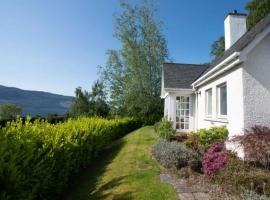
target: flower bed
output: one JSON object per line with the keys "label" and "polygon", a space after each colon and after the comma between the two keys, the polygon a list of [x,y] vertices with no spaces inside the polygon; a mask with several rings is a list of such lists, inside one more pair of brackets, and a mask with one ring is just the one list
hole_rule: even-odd
{"label": "flower bed", "polygon": [[[184,178],[188,178],[191,176],[199,177],[205,181],[221,186],[224,190],[240,199],[245,196],[250,195],[250,197],[258,196],[262,199],[269,199],[270,193],[270,164],[269,158],[270,132],[270,128],[255,126],[249,130],[245,130],[245,134],[234,138],[233,141],[238,143],[244,147],[245,155],[245,161],[241,160],[231,152],[226,150],[224,143],[229,133],[225,127],[215,127],[208,129],[201,129],[194,133],[184,134],[174,136],[165,142],[161,140],[161,142],[153,146],[153,157],[162,165],[167,168],[173,168],[178,170],[176,173]],[[193,152],[192,155],[198,155],[192,158],[188,152]],[[203,172],[203,175],[195,173],[199,171]],[[203,166],[198,169],[198,166]],[[179,163],[186,163],[180,165]]]}

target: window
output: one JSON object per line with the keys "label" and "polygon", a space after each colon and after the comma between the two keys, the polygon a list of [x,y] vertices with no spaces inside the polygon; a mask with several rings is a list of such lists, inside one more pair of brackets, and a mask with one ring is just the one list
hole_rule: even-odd
{"label": "window", "polygon": [[212,89],[208,89],[210,90],[207,90],[205,94],[206,94],[206,116],[211,117],[212,115]]}
{"label": "window", "polygon": [[227,88],[226,84],[223,84],[217,87],[218,96],[217,94],[218,98],[217,100],[218,112],[218,116],[221,117],[226,117],[227,115]]}

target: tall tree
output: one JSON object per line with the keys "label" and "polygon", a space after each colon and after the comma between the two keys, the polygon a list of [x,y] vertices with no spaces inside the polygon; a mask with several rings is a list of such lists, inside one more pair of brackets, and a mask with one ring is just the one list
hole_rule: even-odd
{"label": "tall tree", "polygon": [[77,117],[83,115],[87,116],[88,114],[89,116],[89,93],[86,91],[85,90],[83,91],[81,87],[79,87],[75,89],[75,97],[72,103],[71,108],[71,114],[73,117]]}
{"label": "tall tree", "polygon": [[223,36],[218,39],[219,40],[214,41],[214,42],[211,46],[211,51],[210,53],[213,58],[215,58],[223,55],[223,54],[225,50],[225,39]]}
{"label": "tall tree", "polygon": [[162,63],[168,58],[168,54],[166,41],[161,32],[161,22],[155,19],[155,11],[154,6],[151,1],[144,1],[139,5],[136,6],[129,4],[125,1],[120,1],[122,12],[115,16],[115,36],[122,44],[120,51],[112,50],[108,50],[108,61],[106,66],[102,68],[101,72],[106,84],[109,88],[111,104],[116,113],[121,114],[125,114],[146,117],[151,117],[161,115],[162,111],[162,102],[160,98],[161,74]]}
{"label": "tall tree", "polygon": [[15,104],[11,103],[6,103],[8,104],[4,104],[0,105],[0,119],[12,119],[14,118],[22,112],[22,108],[19,106]]}
{"label": "tall tree", "polygon": [[270,0],[252,0],[246,4],[246,10],[250,11],[249,12],[247,18],[247,27],[249,31],[253,26],[254,26],[263,18],[270,13]]}
{"label": "tall tree", "polygon": [[96,81],[92,87],[91,92],[83,91],[81,87],[76,88],[75,93],[75,98],[71,107],[71,115],[75,117],[82,116],[100,116],[105,117],[108,115],[109,111],[109,107],[106,101],[106,94],[105,92],[103,83],[99,81]]}

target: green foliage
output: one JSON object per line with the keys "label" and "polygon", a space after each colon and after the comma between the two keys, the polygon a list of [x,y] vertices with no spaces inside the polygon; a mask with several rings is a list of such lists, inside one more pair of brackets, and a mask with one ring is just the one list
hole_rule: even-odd
{"label": "green foliage", "polygon": [[195,151],[200,155],[202,156],[204,154],[205,150],[206,149],[202,146],[199,135],[196,133],[191,133],[187,134],[187,139],[182,142],[188,147]]}
{"label": "green foliage", "polygon": [[173,123],[165,118],[162,118],[161,122],[157,125],[159,127],[156,127],[157,132],[160,138],[164,139],[169,140],[173,137],[175,136],[176,132],[177,131],[173,128],[172,124]]}
{"label": "green foliage", "polygon": [[252,0],[246,4],[246,8],[249,12],[247,16],[247,27],[249,31],[253,26],[254,26],[262,19],[270,13],[270,0]]}
{"label": "green foliage", "polygon": [[24,125],[20,118],[14,122],[8,123],[6,127],[0,129],[0,199],[55,199],[66,184],[71,175],[90,162],[106,145],[110,144],[113,140],[126,134],[140,126],[137,120],[130,118],[108,120],[99,118],[87,118],[85,117],[74,120],[70,119],[66,122],[52,125],[45,121],[41,120],[37,120],[32,123],[29,118]]}
{"label": "green foliage", "polygon": [[9,103],[8,104],[4,104],[0,105],[0,120],[13,119],[22,112],[22,108],[19,106],[15,104]]}
{"label": "green foliage", "polygon": [[215,58],[219,57],[223,55],[225,50],[225,39],[223,35],[222,37],[221,37],[212,44],[211,47],[210,55]]}
{"label": "green foliage", "polygon": [[226,127],[224,126],[220,126],[222,127],[213,127],[209,129],[199,129],[197,132],[198,135],[200,139],[200,142],[205,149],[207,149],[211,144],[217,140],[225,140],[228,136],[228,131]]}
{"label": "green foliage", "polygon": [[229,156],[228,163],[218,171],[212,179],[212,181],[221,185],[222,187],[227,188],[234,192],[239,194],[242,192],[242,188],[245,188],[253,191],[259,194],[265,194],[269,196],[270,194],[270,173],[269,171],[256,168],[241,160],[235,155],[233,154],[229,154]]}
{"label": "green foliage", "polygon": [[106,94],[104,90],[104,86],[102,82],[98,81],[96,81],[92,87],[92,91],[91,92],[83,91],[80,87],[75,89],[75,98],[71,107],[71,114],[73,117],[84,116],[100,116],[105,117],[108,115],[109,111],[109,107],[106,101]]}
{"label": "green foliage", "polygon": [[129,4],[125,1],[121,1],[121,13],[115,16],[115,37],[119,40],[122,45],[120,50],[110,50],[107,52],[108,58],[107,65],[101,68],[101,75],[107,86],[110,92],[110,103],[112,115],[130,115],[140,117],[144,119],[151,118],[151,123],[162,116],[163,110],[163,103],[160,97],[161,73],[163,62],[167,59],[168,55],[165,38],[161,33],[161,23],[155,19],[155,10],[153,5],[144,0],[141,5],[135,6]]}
{"label": "green foliage", "polygon": [[190,149],[188,148],[183,144],[176,142],[177,141],[170,142],[166,140],[162,139],[157,144],[153,145],[152,149],[152,153],[153,157],[165,167],[167,168],[176,170],[177,169],[188,166],[189,162],[194,168],[194,161],[198,160],[198,155]]}

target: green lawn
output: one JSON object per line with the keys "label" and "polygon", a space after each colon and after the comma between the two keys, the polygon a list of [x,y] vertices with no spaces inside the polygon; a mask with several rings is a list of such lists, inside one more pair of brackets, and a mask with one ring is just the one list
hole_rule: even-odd
{"label": "green lawn", "polygon": [[157,139],[152,127],[145,127],[131,133],[120,140],[113,143],[111,147],[106,150],[86,169],[82,171],[78,177],[72,182],[72,186],[67,191],[64,199],[81,200],[91,199],[95,200],[102,199],[128,199],[151,200],[153,199],[158,200],[169,200],[178,199],[175,191],[172,186],[160,183],[159,174],[159,166],[155,161],[151,159],[151,146]]}

